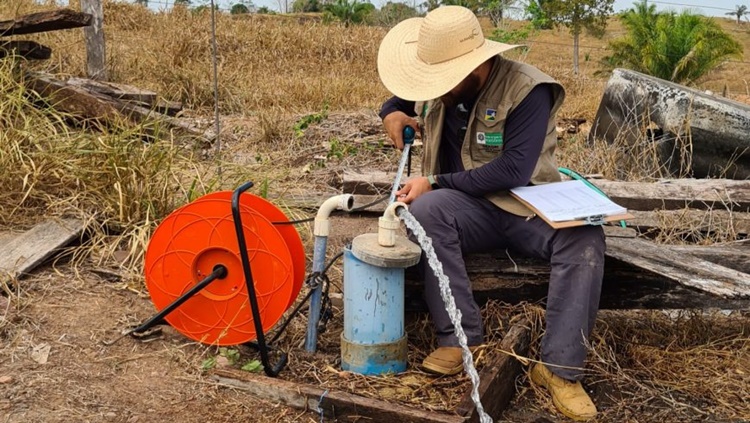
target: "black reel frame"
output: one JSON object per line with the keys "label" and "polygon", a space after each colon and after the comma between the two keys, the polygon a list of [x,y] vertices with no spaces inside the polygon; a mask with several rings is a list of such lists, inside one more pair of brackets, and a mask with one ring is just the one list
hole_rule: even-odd
{"label": "black reel frame", "polygon": [[[272,345],[266,342],[266,336],[263,331],[263,327],[247,249],[239,207],[240,195],[253,186],[254,182],[246,182],[233,192],[231,204],[232,212],[244,277],[246,283],[251,310],[257,338],[255,342],[246,343],[259,351],[264,371],[269,377],[276,377],[289,361],[287,352],[282,352],[277,363],[272,365],[270,361],[269,352],[275,349]],[[131,337],[140,338],[150,329],[158,325],[166,324],[165,317],[212,282],[218,279],[226,278],[228,270],[223,264],[217,263],[214,267],[212,273],[203,279],[151,318],[128,333]],[[309,298],[309,294],[297,308],[282,324],[279,330],[273,338],[271,343],[275,342],[304,302]]]}

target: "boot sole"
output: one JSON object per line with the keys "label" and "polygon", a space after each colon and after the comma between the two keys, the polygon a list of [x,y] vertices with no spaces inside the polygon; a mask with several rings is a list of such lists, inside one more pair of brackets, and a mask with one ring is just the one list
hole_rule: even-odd
{"label": "boot sole", "polygon": [[443,376],[452,376],[460,373],[463,368],[462,363],[452,368],[449,368],[429,363],[422,363],[422,369],[430,373]]}

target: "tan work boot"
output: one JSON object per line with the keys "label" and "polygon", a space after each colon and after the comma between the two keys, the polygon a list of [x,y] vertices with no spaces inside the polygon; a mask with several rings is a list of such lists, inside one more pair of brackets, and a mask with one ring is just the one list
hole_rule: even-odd
{"label": "tan work boot", "polygon": [[[462,350],[460,347],[439,347],[423,360],[422,367],[425,371],[439,375],[444,375],[448,376],[457,374],[462,371],[463,367]],[[479,348],[479,346],[468,347],[473,355]]]}
{"label": "tan work boot", "polygon": [[580,382],[576,381],[569,381],[553,374],[546,366],[541,363],[537,363],[532,368],[530,372],[530,379],[535,384],[544,387],[550,392],[554,404],[559,411],[567,417],[579,421],[586,421],[594,418],[597,414],[597,410],[593,402],[583,388]]}

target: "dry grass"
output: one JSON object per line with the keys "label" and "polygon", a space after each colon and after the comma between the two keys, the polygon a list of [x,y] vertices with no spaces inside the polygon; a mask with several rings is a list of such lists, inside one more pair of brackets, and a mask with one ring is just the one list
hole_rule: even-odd
{"label": "dry grass", "polygon": [[637,313],[601,312],[590,356],[591,379],[609,386],[613,408],[606,411],[604,415],[616,421],[617,417],[645,415],[651,419],[671,422],[705,420],[710,421],[745,421],[750,418],[750,371],[750,319],[738,311],[728,315],[717,312],[713,314],[684,311],[670,312],[655,311]]}
{"label": "dry grass", "polygon": [[[597,421],[608,422],[661,420],[667,422],[706,421],[743,421],[750,418],[750,329],[750,318],[744,313],[708,313],[684,311],[602,311],[592,336],[584,383],[593,394],[601,413]],[[283,349],[291,351],[289,377],[296,381],[434,411],[452,412],[470,387],[469,377],[464,374],[449,378],[436,378],[417,369],[435,343],[430,320],[426,315],[414,314],[407,325],[410,350],[407,373],[382,377],[369,377],[339,370],[339,337],[341,332],[339,310],[319,339],[319,349],[314,357],[300,351],[299,344],[303,339],[296,335],[304,332],[303,322],[297,322],[282,339]],[[523,319],[528,322],[532,335],[531,349],[527,357],[519,357],[526,367],[538,360],[538,351],[544,328],[544,309],[538,305],[524,304],[513,306],[491,300],[481,309],[486,333],[486,347],[474,356],[478,371],[502,354],[514,354],[497,348],[510,326]],[[556,411],[544,392],[528,384],[524,375],[517,383],[520,391],[510,412],[503,417],[509,421],[527,421],[537,409],[555,415]]]}

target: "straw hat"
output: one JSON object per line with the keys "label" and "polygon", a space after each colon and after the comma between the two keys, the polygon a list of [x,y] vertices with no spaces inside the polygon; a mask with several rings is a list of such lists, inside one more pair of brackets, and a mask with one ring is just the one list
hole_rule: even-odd
{"label": "straw hat", "polygon": [[412,101],[421,101],[435,99],[450,91],[483,62],[498,54],[519,46],[500,43],[485,39],[479,22],[474,14],[469,9],[459,6],[442,6],[430,12],[423,18],[413,18],[402,21],[388,32],[380,45],[378,57],[378,71],[381,79],[386,88],[398,97]]}

